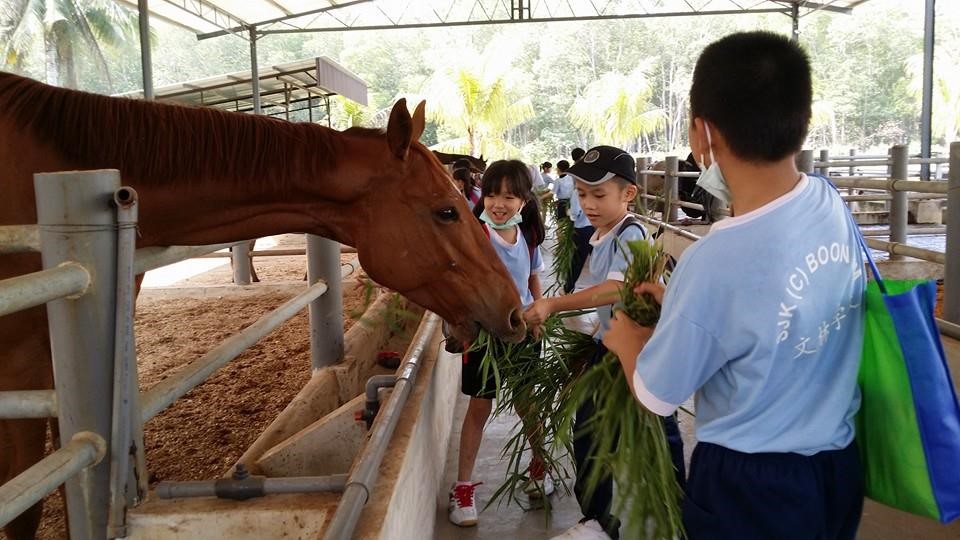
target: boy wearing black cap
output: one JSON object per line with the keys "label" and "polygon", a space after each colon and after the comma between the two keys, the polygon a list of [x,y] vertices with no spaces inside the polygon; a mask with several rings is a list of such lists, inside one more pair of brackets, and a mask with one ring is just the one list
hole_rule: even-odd
{"label": "boy wearing black cap", "polygon": [[[637,195],[635,161],[626,151],[610,146],[598,146],[589,150],[567,172],[576,179],[577,194],[584,212],[596,230],[590,240],[592,251],[580,275],[573,293],[561,296],[542,298],[528,308],[524,316],[530,325],[541,324],[551,313],[596,308],[601,325],[595,335],[596,347],[589,361],[591,365],[599,362],[608,350],[600,342],[611,315],[613,299],[617,298],[631,254],[621,247],[630,241],[648,239],[647,230],[627,210],[627,206]],[[613,483],[609,476],[602,480],[589,498],[585,498],[586,479],[594,462],[590,455],[592,440],[588,434],[574,438],[576,473],[575,493],[584,516],[581,522],[556,539],[615,539],[619,537],[619,520],[611,514]],[[664,422],[679,479],[683,478],[682,444],[675,420],[670,416]],[[573,432],[578,433],[594,414],[594,403],[586,403],[577,412]]]}

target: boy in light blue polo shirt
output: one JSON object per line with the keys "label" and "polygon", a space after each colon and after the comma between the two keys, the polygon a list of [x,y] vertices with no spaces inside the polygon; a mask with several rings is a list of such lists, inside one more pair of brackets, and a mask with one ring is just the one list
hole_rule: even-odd
{"label": "boy in light blue polo shirt", "polygon": [[692,459],[683,510],[684,527],[689,538],[853,539],[860,519],[863,493],[860,463],[854,439],[853,418],[859,407],[857,376],[863,336],[863,297],[865,279],[856,228],[840,197],[826,181],[798,173],[794,159],[805,138],[811,110],[811,79],[807,55],[786,37],[764,32],[733,34],[707,47],[696,64],[691,92],[690,146],[706,169],[698,184],[731,204],[735,216],[714,224],[709,233],[684,252],[665,292],[654,283],[639,288],[662,300],[661,318],[655,329],[642,328],[618,313],[603,341],[618,355],[638,400],[656,414],[669,415],[695,391],[697,445]]}
{"label": "boy in light blue polo shirt", "polygon": [[[595,336],[596,346],[587,363],[592,365],[600,362],[608,350],[599,342],[611,317],[612,303],[618,296],[632,254],[623,248],[629,241],[649,239],[647,232],[637,219],[627,212],[627,205],[637,194],[634,159],[623,150],[609,146],[598,146],[588,151],[568,172],[577,180],[577,190],[584,214],[597,229],[588,240],[592,250],[577,281],[575,291],[566,295],[539,299],[525,311],[524,318],[532,325],[538,325],[554,312],[596,308],[601,323]],[[598,458],[592,454],[594,446],[590,431],[586,429],[595,413],[595,404],[589,400],[578,409],[573,428],[575,435],[573,443],[576,474],[574,490],[584,516],[581,522],[555,539],[589,538],[595,540],[615,539],[619,537],[619,520],[611,514],[614,481],[607,474],[598,484],[591,494],[587,494],[587,479]],[[683,481],[683,460],[682,443],[675,419],[671,415],[663,421],[679,482]]]}

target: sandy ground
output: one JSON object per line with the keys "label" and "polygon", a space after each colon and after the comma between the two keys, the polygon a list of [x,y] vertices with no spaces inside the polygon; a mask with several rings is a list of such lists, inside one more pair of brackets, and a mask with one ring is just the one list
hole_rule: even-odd
{"label": "sandy ground", "polygon": [[[307,310],[303,310],[254,346],[145,425],[145,446],[151,486],[161,480],[196,480],[217,478],[225,473],[262,431],[283,409],[310,377],[310,359]],[[148,289],[139,297],[135,322],[141,390],[148,389],[183,365],[200,357],[226,338],[240,331],[293,296],[295,287],[304,277],[305,261],[303,257],[256,258],[256,268],[262,283],[290,283],[289,291],[264,286],[264,292],[256,292],[256,283],[241,295],[221,294],[203,298],[169,297]],[[45,540],[66,538],[61,497],[55,493],[47,497],[39,538]],[[344,284],[345,330],[353,324],[357,313],[362,313],[365,301],[364,289],[352,275]],[[225,264],[209,271],[173,284],[178,287],[204,285],[230,285],[231,279],[230,266]],[[282,237],[277,248],[298,247],[296,239]],[[356,255],[343,255],[342,260],[352,259]]]}

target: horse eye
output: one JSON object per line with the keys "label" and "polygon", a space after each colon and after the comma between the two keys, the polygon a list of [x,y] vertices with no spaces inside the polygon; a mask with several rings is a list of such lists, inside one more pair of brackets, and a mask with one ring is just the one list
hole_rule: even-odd
{"label": "horse eye", "polygon": [[455,221],[460,217],[456,209],[452,207],[448,207],[439,210],[435,212],[436,216],[442,221],[451,222]]}

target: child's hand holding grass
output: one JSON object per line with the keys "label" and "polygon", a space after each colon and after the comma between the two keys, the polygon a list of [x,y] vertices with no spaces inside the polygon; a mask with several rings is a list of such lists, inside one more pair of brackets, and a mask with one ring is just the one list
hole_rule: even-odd
{"label": "child's hand holding grass", "polygon": [[616,311],[610,321],[608,329],[603,336],[603,342],[606,347],[620,358],[636,358],[652,334],[653,328],[640,326],[622,311]]}

